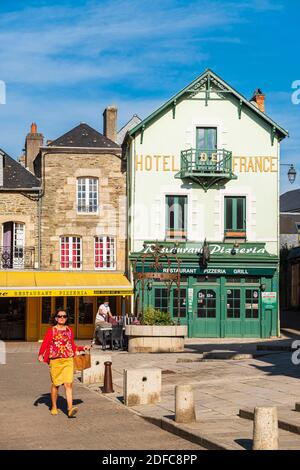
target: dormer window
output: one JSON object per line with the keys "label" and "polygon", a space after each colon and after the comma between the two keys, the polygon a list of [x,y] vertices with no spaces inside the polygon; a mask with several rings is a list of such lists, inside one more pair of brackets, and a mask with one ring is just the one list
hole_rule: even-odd
{"label": "dormer window", "polygon": [[77,212],[82,214],[91,213],[98,213],[98,178],[87,177],[85,178],[82,177],[77,179]]}

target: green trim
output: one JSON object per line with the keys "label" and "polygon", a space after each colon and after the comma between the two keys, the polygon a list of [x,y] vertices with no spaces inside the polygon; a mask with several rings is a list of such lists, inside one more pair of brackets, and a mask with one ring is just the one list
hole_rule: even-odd
{"label": "green trim", "polygon": [[[225,202],[224,206],[225,212],[224,216],[225,224],[225,231],[232,231],[237,232],[239,231],[246,232],[246,197],[237,197],[225,196]],[[238,216],[237,218],[238,200],[242,198],[243,204],[243,216],[242,214],[243,222],[243,226],[242,228],[238,228]],[[227,215],[229,215],[227,211],[227,202],[228,200],[232,200],[231,216],[232,218],[232,227],[229,226],[227,218]]]}
{"label": "green trim", "polygon": [[[177,101],[187,93],[191,92],[191,88],[199,82],[207,78],[207,80],[215,79],[218,83],[226,89],[224,90],[220,90],[220,93],[224,92],[228,92],[234,95],[239,101],[239,106],[241,106],[241,102],[244,104],[250,109],[260,116],[263,120],[267,122],[278,131],[282,138],[288,137],[289,132],[280,126],[243,96],[222,79],[210,69],[208,69],[193,81],[188,85],[181,90],[175,95],[136,126],[128,133],[129,136],[133,136],[145,126],[151,122],[162,112],[166,110],[171,106],[173,106],[174,101]],[[205,100],[209,98],[210,93],[207,88],[205,92],[206,93]]]}

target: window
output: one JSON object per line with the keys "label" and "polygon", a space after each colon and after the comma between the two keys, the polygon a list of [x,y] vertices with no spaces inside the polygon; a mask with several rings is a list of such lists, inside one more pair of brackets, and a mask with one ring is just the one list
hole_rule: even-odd
{"label": "window", "polygon": [[108,236],[103,236],[101,237],[95,237],[94,248],[95,265],[95,269],[112,269],[110,270],[116,269],[116,245],[115,238]]}
{"label": "window", "polygon": [[240,295],[240,290],[238,289],[228,289],[227,292],[227,318],[234,319],[239,319],[240,317],[241,302]]}
{"label": "window", "polygon": [[246,233],[246,197],[225,197],[225,236],[239,237],[240,236],[245,237]]}
{"label": "window", "polygon": [[24,268],[25,256],[25,224],[21,223],[13,222],[8,222],[3,224],[3,243],[1,261],[1,267],[5,269],[10,268]]}
{"label": "window", "polygon": [[205,128],[197,127],[196,132],[196,148],[199,149],[208,151],[217,149],[217,128]]}
{"label": "window", "polygon": [[258,319],[259,317],[259,290],[257,289],[246,289],[246,303],[245,307],[246,319]]}
{"label": "window", "polygon": [[207,289],[203,289],[198,292],[197,301],[197,314],[198,318],[216,318],[216,292],[213,290]]}
{"label": "window", "polygon": [[171,196],[166,196],[166,239],[178,239],[187,240],[187,196],[173,196],[169,195]]}
{"label": "window", "polygon": [[61,253],[60,260],[61,258],[60,265],[61,269],[67,269],[74,270],[81,269],[82,263],[82,242],[80,237],[76,237],[62,236],[61,239]]}
{"label": "window", "polygon": [[154,305],[155,309],[157,309],[163,312],[168,312],[168,289],[166,288],[155,288],[155,292]]}
{"label": "window", "polygon": [[178,289],[174,289],[173,294],[173,317],[178,318],[178,317],[183,318],[187,317],[186,316],[187,306],[187,290],[183,288],[180,289],[179,300],[179,310],[178,307]]}
{"label": "window", "polygon": [[77,178],[77,209],[78,213],[98,213],[98,178]]}

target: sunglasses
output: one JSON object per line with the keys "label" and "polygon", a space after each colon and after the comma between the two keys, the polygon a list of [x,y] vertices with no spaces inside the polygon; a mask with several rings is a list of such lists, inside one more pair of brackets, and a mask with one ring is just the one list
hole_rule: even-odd
{"label": "sunglasses", "polygon": [[67,315],[57,315],[57,318],[62,318],[66,319],[67,317]]}

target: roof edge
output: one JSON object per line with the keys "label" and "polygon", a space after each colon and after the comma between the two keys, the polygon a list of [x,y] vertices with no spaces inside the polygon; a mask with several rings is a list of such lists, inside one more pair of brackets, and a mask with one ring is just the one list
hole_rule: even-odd
{"label": "roof edge", "polygon": [[169,107],[174,101],[178,99],[192,86],[207,75],[211,75],[230,91],[236,98],[241,100],[245,104],[253,111],[270,124],[271,126],[276,128],[279,133],[281,133],[284,138],[289,136],[289,132],[287,130],[280,126],[266,114],[261,111],[253,104],[246,98],[237,91],[210,69],[208,68],[200,75],[176,94],[166,101],[163,105],[158,108],[140,123],[131,130],[128,134],[132,136],[137,132],[144,126],[150,122],[161,112]]}

